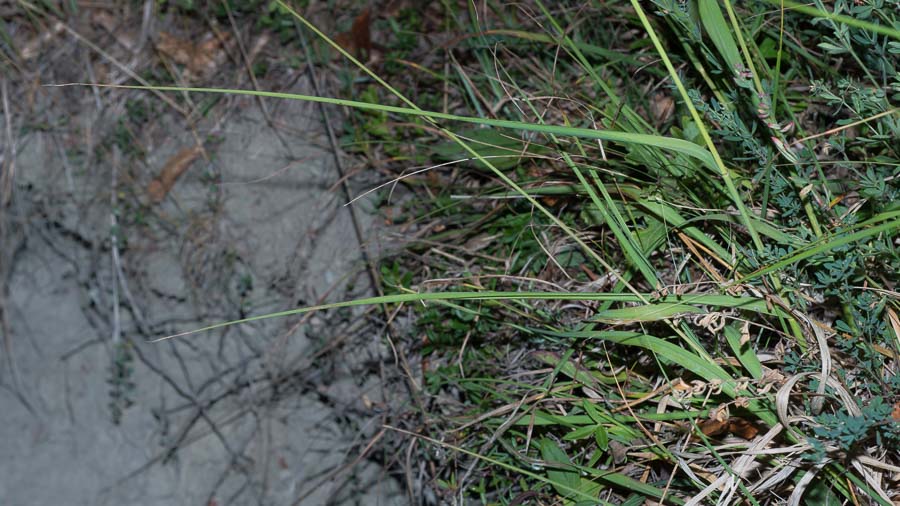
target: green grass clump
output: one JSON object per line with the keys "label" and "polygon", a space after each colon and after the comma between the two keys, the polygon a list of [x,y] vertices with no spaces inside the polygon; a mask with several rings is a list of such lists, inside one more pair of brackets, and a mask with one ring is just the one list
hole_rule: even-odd
{"label": "green grass clump", "polygon": [[[395,293],[472,293],[472,299],[432,301],[408,306],[415,313],[427,406],[419,433],[433,438],[434,482],[446,501],[454,497],[492,504],[517,504],[534,497],[547,502],[641,504],[645,501],[771,504],[788,497],[809,504],[864,498],[883,505],[896,498],[897,482],[873,479],[882,467],[900,464],[898,416],[890,414],[898,398],[896,296],[900,128],[900,14],[889,2],[818,4],[816,13],[794,11],[760,2],[745,5],[660,1],[650,4],[493,4],[478,12],[447,3],[445,14],[459,43],[447,52],[452,71],[435,64],[415,87],[382,94],[380,104],[416,108],[398,96],[442,88],[446,94],[442,114],[403,111],[426,120],[405,153],[410,165],[433,166],[429,174],[403,179],[417,195],[394,220],[419,229],[419,239],[382,274]],[[456,135],[427,126],[429,117]],[[448,460],[446,449],[467,452]]]}

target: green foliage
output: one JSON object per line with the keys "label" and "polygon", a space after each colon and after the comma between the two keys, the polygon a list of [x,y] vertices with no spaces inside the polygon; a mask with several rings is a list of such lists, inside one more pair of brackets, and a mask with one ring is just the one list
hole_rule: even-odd
{"label": "green foliage", "polygon": [[890,347],[891,333],[884,320],[884,308],[887,300],[878,297],[870,292],[863,292],[856,297],[847,302],[850,308],[848,321],[840,320],[835,321],[835,327],[841,334],[836,340],[836,347],[856,362],[858,373],[872,382],[869,387],[872,391],[885,395],[889,395],[890,391],[878,373],[884,365],[882,356],[872,346]]}
{"label": "green foliage", "polygon": [[417,327],[423,330],[428,338],[428,343],[421,350],[423,354],[427,355],[437,350],[447,350],[458,349],[467,338],[472,337],[472,346],[481,346],[484,337],[495,333],[499,323],[490,318],[488,313],[481,311],[477,304],[471,303],[463,303],[453,308],[447,309],[437,306],[419,309],[416,321]]}
{"label": "green foliage", "polygon": [[114,345],[112,349],[113,355],[107,382],[110,386],[108,407],[110,411],[112,422],[117,425],[120,423],[125,410],[134,404],[133,397],[136,387],[132,379],[134,371],[133,366],[134,356],[127,341],[120,341]]}
{"label": "green foliage", "polygon": [[[469,150],[454,141],[423,140],[434,163],[467,159],[473,151],[493,162],[492,168],[480,160],[441,173],[456,188],[436,191],[430,206],[413,199],[403,215],[417,223],[439,218],[447,229],[430,239],[464,262],[465,269],[441,257],[393,265],[389,279],[403,278],[402,286],[414,289],[418,276],[403,276],[420,268],[440,277],[479,278],[476,290],[497,290],[502,284],[478,276],[492,272],[580,287],[609,271],[529,205],[520,201],[452,201],[447,193],[511,196],[509,189],[495,184],[496,170],[505,171],[527,194],[542,197],[561,221],[592,238],[591,246],[639,290],[659,296],[646,279],[670,280],[677,264],[688,287],[709,274],[675,253],[676,235],[697,227],[691,237],[704,242],[704,257],[723,245],[735,279],[778,265],[772,273],[744,281],[802,311],[838,313],[830,343],[843,362],[853,365],[833,372],[855,395],[870,401],[859,418],[840,413],[819,415],[807,459],[824,457],[826,442],[849,452],[870,444],[894,442],[897,434],[886,399],[900,382],[878,350],[893,347],[884,309],[892,300],[860,286],[883,286],[885,274],[900,271],[900,258],[894,248],[896,230],[836,246],[831,238],[852,235],[898,208],[898,114],[885,114],[895,107],[897,52],[888,37],[839,22],[785,13],[785,27],[806,44],[818,45],[828,58],[845,57],[850,70],[838,73],[762,22],[772,13],[764,5],[745,5],[735,21],[723,4],[655,0],[654,5],[669,55],[687,89],[684,103],[676,86],[660,89],[676,98],[667,136],[704,146],[702,130],[708,131],[741,200],[751,209],[751,221],[735,219],[735,204],[708,159],[685,148],[667,152],[663,143],[606,145],[604,154],[560,133],[531,136],[512,135],[498,126],[460,131]],[[609,399],[623,394],[587,367],[628,366],[633,384],[611,382],[641,397],[642,376],[722,384],[714,393],[685,399],[692,409],[748,394],[737,377],[747,373],[759,380],[771,365],[761,363],[756,350],[784,345],[782,373],[820,372],[817,355],[806,352],[806,336],[786,320],[744,310],[730,316],[771,328],[754,333],[734,324],[724,326],[727,347],[720,346],[721,333],[703,322],[706,311],[679,301],[595,308],[588,322],[543,305],[463,302],[417,307],[416,330],[428,336],[423,351],[437,364],[427,376],[430,394],[454,393],[467,409],[460,413],[471,419],[537,391],[548,393],[551,385],[561,388],[560,398],[579,398],[579,384]],[[553,60],[555,87],[531,76],[535,47],[504,45],[511,57],[495,67],[497,55],[473,43],[469,50],[488,77],[502,66],[503,86],[473,74],[456,92],[475,114],[484,115],[482,99],[472,100],[474,86],[486,101],[560,95],[591,103],[590,118],[565,109],[554,120],[569,126],[595,125],[632,134],[657,134],[635,108],[648,109],[646,97],[633,92],[635,85],[610,86],[603,78],[613,75],[640,81],[640,72],[621,59],[598,58],[604,72],[590,66],[589,47],[619,47],[623,53],[651,47],[644,39],[621,44],[602,36],[609,15],[626,25],[637,23],[630,9],[607,7],[585,10],[579,23],[554,20],[546,9],[540,26],[579,26],[566,34],[571,43],[556,41],[572,59]],[[566,466],[610,464],[608,451],[616,444],[634,445],[634,423],[646,410],[617,426],[601,405],[584,410],[560,400],[566,415],[545,415],[539,406],[523,406],[524,418],[539,427],[528,450],[522,433],[512,434],[502,451],[488,444],[488,455],[540,466],[556,496],[574,501],[571,490],[584,486],[583,476]],[[896,17],[882,1],[859,6],[837,1],[833,11],[888,24]],[[529,386],[504,380],[508,367],[529,371],[537,367],[520,358],[526,352],[553,371]],[[489,483],[470,481],[471,495],[489,503],[491,488],[515,487],[513,475],[493,475]],[[545,114],[523,106],[500,111],[515,121],[543,123]],[[764,423],[775,423],[771,400],[759,398],[749,410]],[[817,481],[810,496],[832,498],[846,486]],[[477,449],[505,419],[484,420],[484,433],[468,446]],[[848,126],[811,143],[796,138]],[[480,234],[492,239],[474,251],[464,246]],[[612,487],[629,487],[631,477],[613,473]],[[689,494],[691,481],[677,479],[665,484]],[[765,233],[760,245],[749,240],[752,226]],[[798,409],[810,410],[812,395],[797,398]],[[719,367],[722,353],[743,367]],[[620,277],[602,290],[626,291]],[[655,214],[654,201],[670,206],[668,215]],[[494,35],[477,40],[499,45],[509,41]],[[641,490],[637,500],[655,495],[652,487]],[[387,137],[368,125],[369,139]],[[450,470],[454,490],[465,487]],[[691,106],[700,114],[701,125],[689,115]],[[518,490],[534,490],[535,483],[527,480]],[[808,93],[796,92],[805,75]],[[657,456],[663,461],[670,457],[663,448]],[[812,108],[818,115],[798,115]]]}
{"label": "green foliage", "polygon": [[[768,167],[773,161],[773,154],[771,148],[763,145],[757,137],[755,122],[748,126],[742,119],[738,111],[731,109],[720,103],[714,98],[707,104],[703,99],[699,91],[692,88],[689,92],[691,99],[698,111],[704,113],[708,119],[719,127],[712,131],[726,141],[736,143],[741,147],[742,155],[734,158],[739,161],[752,160],[756,162],[762,167]],[[731,102],[735,102],[736,97],[731,97]]]}
{"label": "green foliage", "polygon": [[411,272],[402,268],[399,262],[395,261],[389,264],[384,262],[380,267],[382,282],[385,286],[389,287],[394,291],[409,287],[412,281],[414,274]]}
{"label": "green foliage", "polygon": [[125,101],[126,114],[118,118],[115,127],[106,142],[116,145],[123,154],[141,158],[147,155],[142,147],[142,143],[135,136],[134,132],[139,131],[141,126],[148,122],[156,110],[157,104],[153,101],[142,98],[136,98]]}
{"label": "green foliage", "polygon": [[398,60],[409,60],[412,52],[417,49],[423,36],[422,31],[423,23],[422,12],[418,9],[406,7],[400,10],[396,17],[390,17],[385,21],[392,36],[387,40],[385,59],[385,72],[389,74],[400,74],[408,70],[407,66],[398,62]]}
{"label": "green foliage", "polygon": [[554,465],[558,465],[562,469],[549,469],[547,472],[549,478],[559,494],[564,497],[571,496],[573,490],[577,490],[582,482],[578,472],[570,469],[564,469],[572,464],[566,454],[556,443],[549,439],[545,438],[538,442],[543,460]]}
{"label": "green foliage", "polygon": [[814,432],[819,437],[837,444],[840,448],[852,452],[857,451],[865,444],[872,444],[886,448],[896,448],[900,441],[900,422],[891,418],[892,406],[884,401],[881,396],[876,396],[869,399],[865,406],[860,406],[861,412],[860,416],[853,416],[844,411],[840,411],[834,414],[823,414],[816,417],[816,421],[821,425],[814,428]]}

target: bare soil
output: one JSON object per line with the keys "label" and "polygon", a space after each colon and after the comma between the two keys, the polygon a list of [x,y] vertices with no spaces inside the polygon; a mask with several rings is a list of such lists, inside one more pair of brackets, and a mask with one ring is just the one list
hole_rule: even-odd
{"label": "bare soil", "polygon": [[[392,457],[377,445],[393,397],[382,364],[389,356],[375,312],[359,309],[261,320],[163,341],[154,340],[214,323],[372,294],[362,248],[377,256],[378,223],[369,200],[354,204],[365,238],[357,238],[318,105],[241,97],[166,94],[165,99],[147,92],[86,86],[48,87],[43,85],[79,82],[131,83],[130,76],[171,72],[186,84],[313,93],[306,64],[287,64],[287,50],[299,61],[300,49],[281,47],[275,38],[258,32],[251,23],[221,29],[232,43],[220,45],[223,57],[198,70],[159,50],[160,33],[176,33],[188,40],[203,41],[211,25],[158,12],[153,1],[137,7],[86,6],[70,18],[47,17],[37,22],[14,10],[2,13],[21,54],[2,81],[2,208],[0,390],[0,495],[4,504],[199,504],[391,504],[408,502],[399,483],[388,471]],[[253,85],[246,71],[250,51],[269,68]],[[355,171],[347,180],[354,195],[373,184]],[[176,155],[193,157],[187,167],[173,168]],[[343,158],[350,171],[361,161]]]}

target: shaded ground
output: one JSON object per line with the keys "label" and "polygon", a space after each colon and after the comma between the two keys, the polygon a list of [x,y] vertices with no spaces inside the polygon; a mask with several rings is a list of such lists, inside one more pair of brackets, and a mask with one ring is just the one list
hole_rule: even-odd
{"label": "shaded ground", "polygon": [[[23,73],[4,80],[4,181],[11,183],[3,211],[3,360],[0,369],[0,496],[10,504],[387,504],[407,501],[396,480],[385,472],[387,456],[369,448],[389,411],[379,365],[388,354],[381,342],[381,328],[361,310],[264,320],[160,342],[150,341],[198,326],[363,295],[370,285],[325,130],[317,106],[283,101],[262,104],[251,97],[172,97],[186,114],[147,93],[84,87],[46,88],[39,84],[88,81],[121,82],[131,73],[149,72],[155,54],[147,41],[129,49],[123,41],[129,34],[97,22],[97,12],[85,9],[81,16],[54,27],[45,42],[21,17],[8,18],[23,46],[38,40]],[[272,70],[262,87],[301,93],[312,92],[305,65]],[[156,204],[149,188],[185,149],[196,159]],[[216,72],[238,76],[232,87],[248,86],[236,52],[217,64]],[[366,202],[357,204],[363,230],[372,232],[375,221]],[[369,184],[358,176],[350,180],[355,192]],[[230,35],[254,41],[248,28]],[[132,32],[147,31],[146,15]],[[128,10],[106,15],[142,15]]]}

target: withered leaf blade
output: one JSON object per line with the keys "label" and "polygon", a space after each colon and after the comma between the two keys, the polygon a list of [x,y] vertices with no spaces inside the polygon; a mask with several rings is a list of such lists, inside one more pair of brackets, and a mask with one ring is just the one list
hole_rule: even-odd
{"label": "withered leaf blade", "polygon": [[675,103],[672,97],[661,93],[654,95],[650,102],[650,108],[654,118],[659,125],[670,120],[675,110]]}
{"label": "withered leaf blade", "polygon": [[370,9],[366,8],[363,12],[358,15],[354,20],[350,30],[339,34],[334,38],[335,42],[347,51],[355,56],[369,56],[373,46],[370,27],[371,21]]}
{"label": "withered leaf blade", "polygon": [[195,43],[189,40],[183,39],[165,32],[159,32],[156,45],[158,50],[177,64],[184,65],[187,69],[186,77],[191,79],[202,78],[213,74],[216,70],[225,60],[227,56],[223,42],[227,42],[230,37],[227,33],[219,37],[211,33],[206,34],[199,42]]}
{"label": "withered leaf blade", "polygon": [[198,146],[189,148],[185,148],[169,159],[156,178],[151,181],[147,188],[147,193],[151,202],[156,204],[162,201],[172,188],[178,179],[191,165],[202,152],[202,148]]}
{"label": "withered leaf blade", "polygon": [[728,422],[726,421],[715,418],[709,418],[699,423],[698,426],[701,432],[708,437],[715,437],[726,433],[728,426]]}
{"label": "withered leaf blade", "polygon": [[342,32],[335,36],[334,39],[335,43],[342,47],[344,49],[351,54],[355,54],[356,50],[350,32]]}
{"label": "withered leaf blade", "polygon": [[187,65],[192,61],[193,53],[193,47],[190,42],[181,39],[166,32],[159,32],[156,44],[156,48],[162,53],[170,58],[175,62],[181,65]]}
{"label": "withered leaf blade", "polygon": [[355,18],[351,28],[353,39],[358,51],[363,52],[368,56],[372,48],[372,44],[370,28],[370,11],[367,7],[362,13]]}
{"label": "withered leaf blade", "polygon": [[746,440],[751,440],[757,436],[760,430],[752,423],[742,418],[736,417],[729,418],[728,427],[728,432],[736,436]]}

